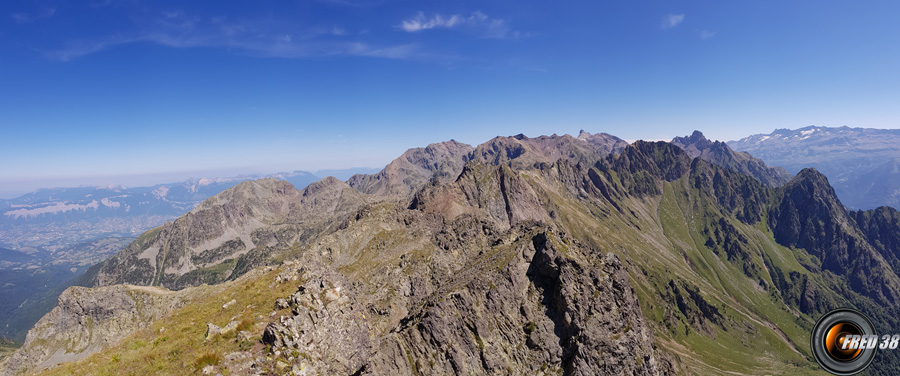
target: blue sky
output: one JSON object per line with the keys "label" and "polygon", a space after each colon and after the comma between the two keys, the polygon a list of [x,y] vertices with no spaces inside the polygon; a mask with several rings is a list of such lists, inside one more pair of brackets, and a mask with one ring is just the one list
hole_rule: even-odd
{"label": "blue sky", "polygon": [[103,184],[143,185],[190,177],[367,166],[380,168],[408,148],[451,139],[476,145],[496,135],[607,132],[626,139],[667,139],[699,129],[713,139],[728,140],[781,128],[797,128],[809,125],[900,128],[900,22],[900,3],[889,1],[469,1],[322,0],[318,1],[163,1],[111,0],[61,1],[38,0],[0,2],[0,197],[8,197],[40,187]]}

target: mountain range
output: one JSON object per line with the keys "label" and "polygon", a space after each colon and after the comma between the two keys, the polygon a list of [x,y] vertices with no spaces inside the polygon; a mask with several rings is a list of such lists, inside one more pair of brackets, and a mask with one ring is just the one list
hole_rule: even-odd
{"label": "mountain range", "polygon": [[[221,178],[204,178],[145,187],[126,187],[118,186],[41,189],[13,199],[0,200],[0,291],[0,335],[22,342],[29,328],[55,305],[58,295],[90,267],[110,257],[133,241],[140,234],[188,212],[206,199],[242,182],[261,178],[276,178],[302,188],[319,179],[317,175],[303,171],[259,176],[245,176]],[[348,178],[353,174],[373,170],[364,168],[316,171],[323,176],[336,175]]]}
{"label": "mountain range", "polygon": [[747,152],[771,165],[784,167],[788,172],[795,174],[804,168],[814,168],[826,175],[844,205],[854,209],[872,209],[882,206],[900,207],[900,130],[886,129],[851,128],[846,126],[837,128],[810,126],[794,130],[779,129],[769,134],[759,134],[728,142],[729,146],[735,150]]}
{"label": "mountain range", "polygon": [[[791,175],[698,134],[667,142],[625,142],[612,135],[582,133],[577,136],[498,137],[475,147],[451,141],[409,150],[377,174],[353,176],[347,183],[327,178],[300,190],[275,178],[244,182],[208,199],[183,216],[147,232],[116,255],[86,272],[80,286],[67,289],[57,306],[31,329],[23,346],[4,363],[8,374],[46,369],[46,374],[135,374],[195,372],[209,374],[476,374],[657,375],[680,374],[821,374],[809,350],[810,329],[821,314],[838,307],[854,307],[868,314],[880,333],[900,326],[895,313],[900,305],[900,213],[890,207],[848,212],[823,174],[809,167]],[[880,352],[869,374],[897,374],[900,364],[894,352]]]}

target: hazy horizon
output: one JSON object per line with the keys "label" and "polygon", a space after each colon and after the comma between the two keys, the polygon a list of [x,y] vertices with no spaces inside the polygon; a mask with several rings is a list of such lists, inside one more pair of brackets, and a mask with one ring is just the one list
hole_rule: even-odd
{"label": "hazy horizon", "polygon": [[804,1],[784,3],[667,1],[551,4],[537,1],[503,2],[264,1],[260,2],[98,1],[81,4],[44,0],[38,2],[12,1],[0,3],[0,83],[0,121],[4,143],[0,159],[0,197],[49,186],[164,183],[202,175],[266,174],[278,171],[340,169],[352,166],[384,166],[407,149],[452,139],[475,145],[498,135],[606,132],[624,139],[666,140],[700,130],[709,138],[726,141],[781,128],[797,129],[809,125],[896,129],[900,124],[896,103],[900,102],[900,49],[900,28],[893,18],[900,4],[887,1],[863,4]]}
{"label": "hazy horizon", "polygon": [[[160,172],[136,175],[83,176],[81,177],[67,176],[52,178],[17,181],[13,180],[5,181],[0,185],[0,199],[10,199],[42,189],[85,187],[99,187],[111,185],[121,185],[129,188],[151,186],[161,184],[175,183],[193,179],[210,178],[230,178],[244,176],[262,176],[280,173],[288,173],[298,171],[305,171],[322,178],[319,173],[327,170],[380,169],[403,153],[399,152],[392,158],[376,167],[364,166],[356,166],[341,168],[310,168],[306,169],[290,168],[279,169],[265,168],[237,168],[199,171],[180,171]],[[673,137],[689,136],[693,131],[684,134],[654,139],[646,138],[640,139],[647,141],[670,141]],[[531,137],[547,136],[554,134],[577,136],[577,132],[525,135]],[[695,129],[704,133],[707,138],[714,141],[737,141],[711,138],[703,130]],[[458,141],[474,146],[490,140],[485,139],[477,142],[468,142]],[[424,147],[428,145],[410,145],[409,148]],[[592,133],[608,133],[610,132],[583,130]],[[627,143],[633,143],[637,139],[628,139]],[[510,135],[497,135],[493,137],[504,136],[514,136]],[[753,135],[748,134],[740,138]],[[799,129],[804,127],[792,128]]]}
{"label": "hazy horizon", "polygon": [[282,173],[290,173],[298,171],[307,172],[321,178],[325,178],[320,174],[325,171],[336,170],[371,169],[379,169],[384,167],[371,167],[356,166],[342,169],[322,169],[310,171],[306,170],[276,170],[244,171],[239,169],[231,170],[218,170],[160,173],[140,175],[70,177],[52,178],[48,180],[23,181],[19,182],[15,181],[4,182],[0,191],[0,199],[13,199],[41,189],[116,186],[123,186],[127,188],[146,187],[162,184],[175,183],[206,178],[216,179],[221,178],[256,177]]}

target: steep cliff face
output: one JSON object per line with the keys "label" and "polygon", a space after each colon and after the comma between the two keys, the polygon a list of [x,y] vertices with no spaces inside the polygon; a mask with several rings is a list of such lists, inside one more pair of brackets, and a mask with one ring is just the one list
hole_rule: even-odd
{"label": "steep cliff face", "polygon": [[[465,283],[464,287],[420,313],[421,318],[385,341],[364,374],[510,374],[546,374],[561,373],[567,375],[651,375],[672,374],[671,365],[663,361],[655,349],[652,332],[646,325],[627,277],[618,259],[610,254],[603,256],[570,243],[570,239],[553,239],[553,233],[541,232],[514,248],[515,256],[495,273],[485,273]],[[404,365],[393,360],[404,355],[415,360]]]}
{"label": "steep cliff face", "polygon": [[62,363],[84,358],[118,342],[134,331],[163,316],[182,305],[184,301],[184,295],[153,287],[119,285],[109,287],[97,288],[71,287],[60,296],[58,306],[41,319],[29,333],[23,346],[7,360],[4,374],[13,375],[35,371]]}
{"label": "steep cliff face", "polygon": [[526,183],[520,175],[505,165],[491,166],[476,162],[468,163],[455,182],[443,185],[432,185],[418,192],[410,205],[410,209],[418,209],[437,214],[449,220],[454,220],[458,215],[483,213],[487,215],[494,224],[501,228],[507,229],[520,222],[531,220],[548,222],[549,218],[530,185]]}
{"label": "steep cliff face", "polygon": [[869,242],[879,251],[892,267],[896,273],[900,273],[900,211],[886,206],[871,210],[850,212],[851,216],[856,222]]}
{"label": "steep cliff face", "polygon": [[865,238],[863,234],[838,200],[826,177],[814,169],[804,169],[775,196],[775,204],[769,214],[769,224],[778,242],[782,244],[806,249],[811,254],[821,260],[821,267],[838,275],[848,276],[852,288],[884,305],[894,307],[900,305],[900,280],[882,255]]}

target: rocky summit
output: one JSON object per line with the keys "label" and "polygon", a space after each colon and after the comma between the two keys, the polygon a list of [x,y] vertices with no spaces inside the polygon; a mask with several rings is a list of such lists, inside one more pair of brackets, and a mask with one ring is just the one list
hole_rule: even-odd
{"label": "rocky summit", "polygon": [[[155,374],[306,375],[526,375],[822,374],[809,351],[809,332],[820,315],[837,307],[854,307],[869,314],[879,332],[900,326],[895,313],[900,307],[900,215],[890,209],[847,212],[824,175],[810,168],[792,177],[722,143],[708,141],[699,133],[671,142],[625,142],[611,135],[582,133],[577,136],[498,137],[475,147],[451,141],[408,151],[377,174],[353,176],[347,184],[331,177],[299,190],[275,179],[246,182],[212,197],[186,215],[146,233],[115,256],[91,270],[82,287],[68,289],[57,308],[42,320],[4,369],[11,374],[48,367],[46,374]],[[880,352],[869,374],[896,374],[900,364],[893,352]]]}

